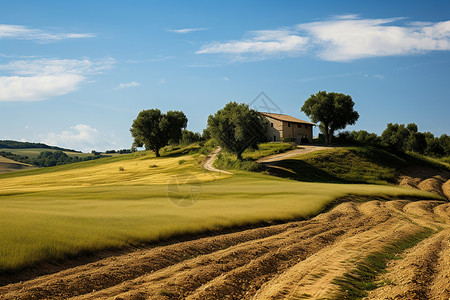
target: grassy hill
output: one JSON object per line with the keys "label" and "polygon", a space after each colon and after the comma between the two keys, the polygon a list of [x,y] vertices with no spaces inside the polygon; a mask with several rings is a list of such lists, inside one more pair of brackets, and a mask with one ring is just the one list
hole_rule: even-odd
{"label": "grassy hill", "polygon": [[4,157],[0,156],[0,174],[3,173],[7,173],[32,169],[34,168],[33,166],[15,161]]}
{"label": "grassy hill", "polygon": [[[14,153],[12,154],[23,156],[27,156],[30,158],[34,158],[38,157],[41,152],[50,151],[54,152],[59,150],[55,149],[41,148],[24,148],[16,149],[4,148],[0,148],[0,151],[9,152]],[[64,150],[63,152],[67,154],[69,156],[75,157],[76,156],[81,157],[85,157],[92,156],[92,154],[90,153],[85,153],[70,151]]]}
{"label": "grassy hill", "polygon": [[311,217],[318,213],[339,198],[351,195],[389,198],[416,197],[428,199],[439,199],[436,195],[416,190],[380,185],[319,183],[315,182],[302,182],[256,173],[235,171],[233,175],[226,175],[205,171],[199,163],[205,157],[198,152],[198,147],[166,151],[165,157],[157,158],[150,152],[143,152],[66,165],[0,175],[0,239],[0,272],[10,272],[46,261],[55,261],[83,253],[158,241],[177,236],[269,221]]}
{"label": "grassy hill", "polygon": [[426,157],[401,153],[392,153],[386,150],[379,148],[369,146],[365,147],[345,147],[319,151],[302,155],[289,159],[277,163],[276,167],[270,169],[271,174],[291,179],[309,182],[350,183],[361,183],[384,184],[395,183],[398,175],[398,171],[409,166],[414,165],[450,170],[447,164]]}
{"label": "grassy hill", "polygon": [[43,143],[24,142],[9,140],[0,140],[0,149],[20,149],[37,148],[51,150],[57,150],[73,152],[79,152],[72,149],[68,149],[55,146],[50,146]]}

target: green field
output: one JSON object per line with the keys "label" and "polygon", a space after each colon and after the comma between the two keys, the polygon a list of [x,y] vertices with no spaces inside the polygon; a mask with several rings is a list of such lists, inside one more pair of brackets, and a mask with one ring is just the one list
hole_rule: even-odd
{"label": "green field", "polygon": [[0,263],[0,272],[8,272],[31,266],[39,262],[60,260],[77,254],[150,242],[177,236],[266,221],[306,218],[315,215],[336,199],[348,195],[365,195],[381,197],[420,197],[429,199],[438,197],[432,194],[415,190],[382,185],[344,184],[301,182],[262,174],[236,171],[234,175],[221,175],[203,170],[199,163],[203,156],[199,154],[155,158],[152,153],[142,152],[68,165],[0,175]]}

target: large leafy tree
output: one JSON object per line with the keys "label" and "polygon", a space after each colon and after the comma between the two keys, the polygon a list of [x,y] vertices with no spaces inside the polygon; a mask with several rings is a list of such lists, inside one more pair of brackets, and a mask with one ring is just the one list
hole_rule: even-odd
{"label": "large leafy tree", "polygon": [[146,150],[154,150],[156,157],[160,156],[159,151],[162,147],[166,146],[170,141],[177,142],[181,139],[183,129],[186,128],[188,120],[187,119],[183,112],[177,111],[169,111],[165,114],[162,114],[160,110],[156,109],[142,110],[133,122],[132,126],[130,129],[131,134],[134,139],[133,148],[145,146]]}
{"label": "large leafy tree", "polygon": [[327,144],[331,143],[332,138],[336,130],[344,129],[348,125],[353,125],[358,120],[359,116],[358,112],[353,109],[354,103],[351,96],[340,93],[336,93],[332,92],[328,93],[325,91],[319,91],[318,93],[310,96],[305,102],[301,109],[312,121],[316,123],[320,122],[319,128],[325,134],[325,141]]}
{"label": "large leafy tree", "polygon": [[223,108],[217,111],[215,114],[208,117],[208,126],[207,131],[211,137],[217,140],[220,146],[229,151],[236,154],[238,159],[242,161],[242,153],[248,148],[256,148],[259,143],[264,141],[267,127],[267,121],[257,111],[250,109],[248,105],[234,102],[230,102]]}

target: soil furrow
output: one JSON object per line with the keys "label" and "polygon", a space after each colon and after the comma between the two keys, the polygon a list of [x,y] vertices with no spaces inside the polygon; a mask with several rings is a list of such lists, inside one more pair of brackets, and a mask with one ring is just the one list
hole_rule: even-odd
{"label": "soil furrow", "polygon": [[330,211],[307,221],[292,222],[209,237],[136,251],[108,258],[27,281],[0,287],[0,299],[102,299],[106,298],[121,299],[278,299],[301,297],[312,299],[331,297],[337,290],[337,286],[332,283],[333,279],[354,267],[358,261],[396,239],[427,227],[441,230],[401,255],[400,260],[390,261],[387,274],[381,279],[388,283],[393,282],[377,289],[370,294],[373,299],[449,299],[450,255],[450,204],[437,201],[416,201],[397,200],[388,202],[374,201],[363,203],[348,202],[340,204]]}
{"label": "soil furrow", "polygon": [[[419,244],[402,254],[402,259],[393,261],[389,265],[387,274],[380,278],[387,284],[369,293],[369,299],[449,299],[447,298],[436,298],[430,296],[433,285],[431,284],[434,280],[437,273],[438,262],[443,250],[444,243],[448,243],[449,230],[444,230],[419,243]],[[447,280],[447,291],[449,282]]]}
{"label": "soil furrow", "polygon": [[90,293],[95,290],[101,290],[158,270],[199,255],[203,255],[254,239],[259,239],[280,233],[292,227],[301,226],[301,222],[292,222],[292,223],[248,230],[240,232],[211,237],[145,250],[136,251],[132,253],[109,258],[93,263],[69,269],[55,274],[43,276],[32,280],[21,283],[11,284],[0,288],[0,299],[7,299],[11,293],[19,292],[25,297],[33,295],[38,298],[66,298],[73,295],[79,295]]}

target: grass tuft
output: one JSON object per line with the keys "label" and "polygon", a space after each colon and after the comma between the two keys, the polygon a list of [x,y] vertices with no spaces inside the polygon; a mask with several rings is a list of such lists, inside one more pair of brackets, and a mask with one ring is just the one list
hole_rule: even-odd
{"label": "grass tuft", "polygon": [[371,253],[358,263],[354,269],[340,277],[334,279],[333,283],[339,286],[340,292],[334,299],[361,299],[367,296],[367,291],[372,290],[380,286],[376,281],[377,276],[385,271],[388,261],[396,259],[400,253],[416,245],[421,241],[427,238],[435,232],[431,229],[425,227],[423,230],[415,234],[401,238],[386,246],[382,250]]}

